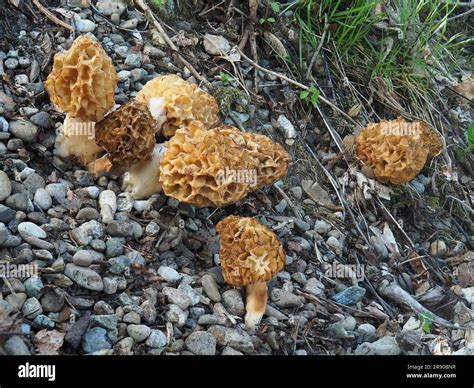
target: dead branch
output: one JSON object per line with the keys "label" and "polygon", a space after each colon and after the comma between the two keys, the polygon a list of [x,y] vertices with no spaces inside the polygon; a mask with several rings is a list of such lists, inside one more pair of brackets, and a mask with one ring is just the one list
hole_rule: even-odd
{"label": "dead branch", "polygon": [[67,29],[73,33],[75,32],[75,30],[72,26],[65,22],[61,20],[53,14],[41,4],[39,0],[32,0],[33,3],[40,11],[42,13],[49,19],[54,23],[62,27]]}
{"label": "dead branch", "polygon": [[390,299],[400,305],[406,305],[423,317],[430,318],[433,322],[446,327],[450,328],[461,329],[461,327],[454,325],[448,321],[443,318],[438,316],[426,308],[422,305],[407,292],[398,285],[393,279],[391,280],[384,279],[381,283],[378,289],[381,294],[386,297]]}

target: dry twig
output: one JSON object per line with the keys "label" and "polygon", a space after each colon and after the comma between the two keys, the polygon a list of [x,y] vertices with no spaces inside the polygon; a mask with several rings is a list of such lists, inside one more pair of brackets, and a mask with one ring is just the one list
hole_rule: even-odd
{"label": "dry twig", "polygon": [[41,4],[39,0],[32,0],[33,4],[49,19],[56,24],[62,27],[67,29],[73,33],[75,32],[75,30],[72,26],[65,22],[61,20],[53,14],[46,8]]}

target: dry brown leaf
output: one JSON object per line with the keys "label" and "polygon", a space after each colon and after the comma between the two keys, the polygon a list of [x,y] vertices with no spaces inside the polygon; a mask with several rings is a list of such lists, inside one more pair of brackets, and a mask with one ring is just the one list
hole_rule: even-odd
{"label": "dry brown leaf", "polygon": [[56,330],[50,330],[44,329],[36,334],[36,347],[39,355],[59,355],[59,350],[62,346],[64,341],[65,333],[62,333]]}

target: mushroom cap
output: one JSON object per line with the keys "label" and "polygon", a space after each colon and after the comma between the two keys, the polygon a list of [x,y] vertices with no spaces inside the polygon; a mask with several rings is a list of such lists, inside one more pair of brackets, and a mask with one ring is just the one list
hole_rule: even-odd
{"label": "mushroom cap", "polygon": [[200,207],[216,207],[225,206],[237,202],[255,188],[251,183],[237,179],[228,179],[227,171],[238,171],[251,172],[256,170],[255,163],[245,150],[233,141],[231,137],[217,129],[206,130],[200,121],[192,121],[185,127],[178,129],[173,138],[165,144],[167,148],[160,165],[160,179],[164,193],[183,202]]}
{"label": "mushroom cap", "polygon": [[379,123],[370,123],[364,128],[356,139],[357,156],[365,165],[371,168],[376,178],[382,182],[390,182],[394,184],[398,184],[407,182],[411,180],[421,171],[425,164],[429,153],[429,146],[426,145],[420,131],[413,127],[413,132],[410,134],[393,134],[386,128],[398,128],[407,123],[401,118],[390,121],[383,121]]}
{"label": "mushroom cap", "polygon": [[206,128],[212,128],[219,124],[219,110],[215,98],[204,91],[195,84],[186,81],[176,75],[166,75],[164,76],[159,76],[147,82],[141,90],[137,94],[136,99],[149,105],[151,99],[159,97],[165,99],[167,119],[162,128],[163,134],[167,137],[173,136],[178,128],[184,125],[185,127],[191,120],[198,120],[202,122]]}
{"label": "mushroom cap", "polygon": [[96,143],[108,152],[108,158],[113,165],[124,167],[128,167],[150,159],[152,155],[155,144],[155,122],[150,113],[146,105],[138,101],[132,100],[115,111],[106,116],[103,120],[96,125]]}
{"label": "mushroom cap", "polygon": [[52,71],[45,82],[45,87],[48,92],[53,103],[72,117],[96,122],[101,120],[114,103],[114,96],[118,78],[112,62],[99,43],[83,35],[75,40],[69,50],[55,54]]}
{"label": "mushroom cap", "polygon": [[268,136],[249,132],[241,132],[236,128],[229,125],[225,125],[219,128],[222,132],[230,136],[240,145],[247,150],[249,154],[257,166],[257,188],[264,187],[285,176],[288,170],[289,156],[287,152],[281,144],[272,141]]}
{"label": "mushroom cap", "polygon": [[273,231],[259,222],[256,218],[234,216],[233,215],[225,218],[215,226],[220,238],[220,261],[224,278],[229,285],[237,287],[244,286],[258,282],[267,282],[271,280],[275,274],[284,269],[286,257],[282,245]]}

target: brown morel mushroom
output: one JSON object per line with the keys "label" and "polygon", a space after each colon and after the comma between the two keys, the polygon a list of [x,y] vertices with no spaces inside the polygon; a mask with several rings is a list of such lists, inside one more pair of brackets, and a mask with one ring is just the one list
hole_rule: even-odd
{"label": "brown morel mushroom", "polygon": [[106,155],[96,161],[91,163],[89,169],[91,173],[98,174],[102,172],[108,167],[122,167],[128,169],[135,165],[142,163],[151,159],[155,145],[155,131],[156,123],[145,104],[135,100],[132,100],[115,111],[106,116],[107,117],[96,125],[96,143],[106,151]]}
{"label": "brown morel mushroom", "polygon": [[212,128],[219,124],[219,110],[216,102],[214,98],[194,84],[186,81],[176,75],[166,75],[157,77],[147,82],[143,88],[137,94],[136,99],[147,104],[152,115],[158,123],[158,127],[161,129],[164,136],[169,137],[173,136],[178,128],[186,125],[193,120],[198,120],[202,122],[205,128]]}
{"label": "brown morel mushroom", "polygon": [[62,157],[75,156],[83,163],[88,164],[100,150],[95,144],[93,137],[94,124],[102,119],[107,111],[113,106],[115,90],[118,79],[116,72],[111,60],[102,48],[99,43],[85,36],[79,36],[73,43],[70,49],[55,55],[52,71],[45,82],[45,87],[49,94],[52,101],[58,108],[67,113],[66,119],[63,128],[63,133],[57,137],[57,155]]}
{"label": "brown morel mushroom", "polygon": [[273,231],[259,222],[254,218],[250,218],[235,216],[229,216],[218,223],[216,229],[220,239],[220,261],[224,278],[229,285],[236,287],[246,286],[246,310],[245,323],[247,327],[252,330],[259,324],[265,312],[267,301],[267,283],[279,272],[284,269],[286,257],[282,245]]}
{"label": "brown morel mushroom", "polygon": [[435,131],[424,123],[420,122],[408,123],[402,117],[395,120],[369,124],[364,128],[356,139],[357,156],[366,166],[370,168],[377,179],[382,182],[389,182],[395,184],[405,183],[413,179],[423,168],[428,158],[433,157],[442,150],[442,141]]}

